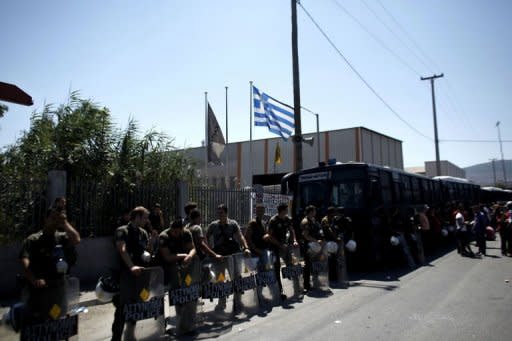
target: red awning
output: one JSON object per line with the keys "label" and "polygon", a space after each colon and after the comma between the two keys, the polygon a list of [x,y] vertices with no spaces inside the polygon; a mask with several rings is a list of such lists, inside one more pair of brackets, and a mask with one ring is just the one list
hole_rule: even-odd
{"label": "red awning", "polygon": [[15,85],[7,83],[0,82],[0,101],[5,101],[28,106],[33,105],[32,97],[22,90]]}

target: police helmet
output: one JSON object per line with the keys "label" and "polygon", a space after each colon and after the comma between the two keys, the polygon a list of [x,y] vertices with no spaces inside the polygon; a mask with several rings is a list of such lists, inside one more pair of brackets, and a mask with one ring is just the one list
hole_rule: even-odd
{"label": "police helmet", "polygon": [[96,286],[95,292],[97,297],[98,301],[105,303],[112,301],[113,296],[119,293],[120,289],[118,284],[113,281],[111,277],[100,277]]}
{"label": "police helmet", "polygon": [[395,246],[399,245],[400,241],[396,236],[391,236],[390,241],[390,243],[394,246]]}
{"label": "police helmet", "polygon": [[141,256],[142,261],[146,263],[149,263],[150,262],[152,257],[150,253],[148,251],[144,251]]}
{"label": "police helmet", "polygon": [[330,241],[326,243],[326,248],[328,253],[332,254],[336,254],[338,251],[338,245],[337,243],[333,241]]}
{"label": "police helmet", "polygon": [[353,252],[355,251],[357,247],[357,243],[352,239],[351,239],[346,243],[345,247],[346,247],[348,251]]}
{"label": "police helmet", "polygon": [[320,243],[313,241],[315,242],[310,242],[308,243],[309,251],[310,253],[317,254],[321,252],[322,248],[322,245],[321,247]]}

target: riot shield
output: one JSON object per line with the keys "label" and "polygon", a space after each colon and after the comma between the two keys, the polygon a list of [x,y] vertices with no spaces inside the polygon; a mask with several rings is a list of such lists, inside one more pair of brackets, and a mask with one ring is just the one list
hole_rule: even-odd
{"label": "riot shield", "polygon": [[182,335],[194,331],[196,327],[196,321],[198,301],[201,296],[201,261],[195,256],[191,263],[186,266],[180,265],[174,268],[175,273],[171,275],[171,281],[169,291],[169,306],[175,306],[176,314],[174,320],[174,324],[176,328],[176,335]]}
{"label": "riot shield", "polygon": [[76,278],[64,278],[57,280],[48,280],[46,287],[40,288],[30,288],[25,305],[21,309],[18,313],[20,328],[20,340],[69,340],[78,339],[78,319],[77,306],[79,299],[79,280]]}
{"label": "riot shield", "polygon": [[199,324],[198,333],[203,334],[207,336],[214,337],[231,330],[233,319],[233,298],[232,300],[234,271],[233,259],[230,255],[220,259],[211,260],[207,259],[202,262],[202,286],[201,290],[202,296],[202,300],[198,309],[197,320]]}
{"label": "riot shield", "polygon": [[425,264],[425,259],[424,252],[423,243],[419,229],[411,233],[411,239],[414,246],[417,262],[420,266]]}
{"label": "riot shield", "polygon": [[314,253],[308,250],[308,255],[311,260],[311,274],[313,283],[312,288],[318,291],[323,292],[329,292],[328,267],[328,255],[325,246],[323,246],[320,252]]}
{"label": "riot shield", "polygon": [[286,251],[280,254],[284,260],[285,266],[281,268],[283,292],[288,298],[298,300],[303,298],[303,270],[302,265],[300,259],[300,247],[288,247]]}
{"label": "riot shield", "polygon": [[337,241],[338,249],[336,254],[334,255],[336,264],[335,270],[336,274],[336,277],[333,284],[337,287],[342,288],[348,288],[349,284],[347,273],[347,268],[345,254],[345,244],[343,239],[339,240],[341,241]]}
{"label": "riot shield", "polygon": [[257,313],[259,309],[259,303],[256,285],[256,277],[258,261],[258,257],[246,257],[243,253],[233,254],[235,275],[233,284],[234,298],[234,310],[235,314],[239,314],[252,315]]}
{"label": "riot shield", "polygon": [[269,250],[264,250],[262,255],[260,256],[258,266],[258,271],[255,275],[259,305],[261,309],[269,310],[273,307],[279,305],[281,302],[280,292],[279,287],[274,269],[274,253]]}
{"label": "riot shield", "polygon": [[410,269],[415,269],[416,265],[413,258],[407,241],[402,232],[396,233],[401,247],[406,261]]}
{"label": "riot shield", "polygon": [[139,276],[134,276],[129,272],[123,272],[121,276],[120,287],[120,297],[121,305],[125,322],[123,340],[153,340],[161,338],[165,332],[164,305],[164,275],[161,267],[144,268]]}

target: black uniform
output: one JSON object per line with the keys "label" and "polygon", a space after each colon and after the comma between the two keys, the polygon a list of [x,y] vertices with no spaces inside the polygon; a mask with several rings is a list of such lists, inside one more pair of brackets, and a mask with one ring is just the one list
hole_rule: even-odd
{"label": "black uniform", "polygon": [[[287,240],[287,232],[293,228],[292,220],[287,216],[280,218],[279,215],[274,215],[270,220],[268,226],[268,233],[274,238],[281,244],[286,244],[290,241]],[[280,259],[282,257],[287,265],[290,263],[290,254],[282,254],[280,249],[276,246],[272,245],[272,249],[275,255],[275,259],[274,268],[275,273],[281,293],[283,292],[280,269],[281,271],[281,263]]]}
{"label": "black uniform", "polygon": [[[324,240],[324,234],[321,225],[316,221],[314,221],[306,217],[302,220],[301,225],[302,234],[304,237],[304,232],[307,231],[309,232],[309,236],[316,240]],[[311,259],[307,252],[308,246],[308,241],[304,239],[303,244],[303,252],[305,256],[304,277],[304,290],[310,290],[311,288],[310,284],[311,270],[312,264]]]}
{"label": "black uniform", "polygon": [[[143,266],[142,255],[147,247],[149,239],[148,233],[143,229],[134,225],[130,222],[129,224],[117,228],[114,237],[115,242],[124,241],[126,245],[126,250],[135,266]],[[122,333],[124,328],[124,323],[123,308],[120,301],[120,295],[115,295],[112,300],[115,307],[114,321],[112,325],[112,340],[121,340]],[[119,254],[120,270],[122,272],[130,271],[125,263]]]}
{"label": "black uniform", "polygon": [[219,220],[212,222],[209,226],[207,232],[207,239],[213,238],[213,251],[218,254],[225,256],[240,252],[241,248],[239,242],[236,240],[235,235],[240,235],[241,233],[240,228],[238,224],[235,220],[228,219],[227,224],[221,224]]}
{"label": "black uniform", "polygon": [[246,237],[248,231],[251,231],[250,241],[247,237],[247,242],[251,252],[256,255],[257,254],[256,249],[263,250],[268,248],[267,242],[262,239],[266,233],[266,227],[264,222],[259,217],[250,221],[248,225],[248,230],[247,228]]}
{"label": "black uniform", "polygon": [[[65,232],[56,232],[52,234],[41,231],[31,235],[24,240],[19,258],[29,258],[29,269],[33,274],[36,279],[41,279],[50,280],[63,278],[64,274],[58,273],[56,269],[56,263],[61,256],[63,256],[68,265],[73,265],[76,261],[76,252]],[[63,255],[58,254],[60,249],[58,245],[62,247]]]}
{"label": "black uniform", "polygon": [[[69,273],[70,267],[76,263],[76,252],[66,233],[57,231],[53,233],[49,233],[44,231],[40,231],[31,235],[24,240],[21,251],[19,255],[20,259],[25,258],[29,258],[29,268],[35,279],[44,279],[48,286],[51,281],[53,287],[60,286],[64,286],[65,275]],[[28,294],[28,303],[29,309],[36,315],[44,304],[39,301],[44,299],[44,288],[36,288],[29,284],[25,288]],[[61,273],[57,271],[57,264],[61,258],[68,264],[67,273]]]}

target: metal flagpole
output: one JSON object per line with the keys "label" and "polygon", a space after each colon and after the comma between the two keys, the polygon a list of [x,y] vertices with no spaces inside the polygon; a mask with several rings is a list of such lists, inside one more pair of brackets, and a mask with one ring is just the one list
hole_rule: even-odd
{"label": "metal flagpole", "polygon": [[250,159],[249,172],[249,184],[252,188],[253,165],[253,161],[252,154],[253,156],[252,139],[252,135],[253,115],[253,108],[254,104],[253,97],[253,81],[250,81],[250,146],[249,161]]}
{"label": "metal flagpole", "polygon": [[205,150],[205,163],[204,168],[205,166],[204,175],[204,182],[207,186],[208,182],[208,142],[209,144],[208,137],[208,105],[207,92],[205,92],[205,142],[204,146]]}
{"label": "metal flagpole", "polygon": [[225,86],[225,105],[226,115],[225,113],[226,123],[225,125],[226,133],[225,143],[226,142],[225,148],[226,158],[225,171],[225,175],[226,179],[225,180],[226,188],[229,188],[229,182],[230,184],[229,177],[229,153],[228,132],[228,86]]}

